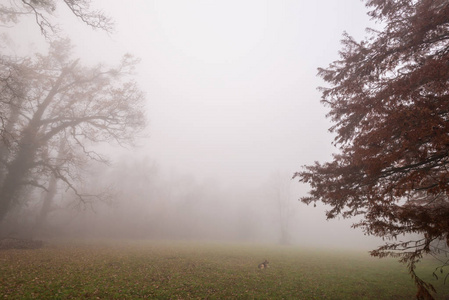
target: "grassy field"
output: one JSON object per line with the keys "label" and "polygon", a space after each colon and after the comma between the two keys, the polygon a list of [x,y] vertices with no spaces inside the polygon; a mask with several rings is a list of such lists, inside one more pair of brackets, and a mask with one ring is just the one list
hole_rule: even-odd
{"label": "grassy field", "polygon": [[[138,299],[145,298],[174,299],[205,298],[216,299],[413,299],[416,291],[404,266],[394,260],[370,258],[366,251],[330,251],[292,247],[256,245],[180,242],[117,242],[47,243],[44,248],[35,250],[0,250],[0,297],[10,299],[68,299],[75,298]],[[430,276],[435,267],[431,260],[422,264],[422,272],[438,289],[437,299],[449,299],[449,283],[444,286],[441,279],[437,281]],[[256,266],[265,259],[270,260],[270,268],[261,271]]]}

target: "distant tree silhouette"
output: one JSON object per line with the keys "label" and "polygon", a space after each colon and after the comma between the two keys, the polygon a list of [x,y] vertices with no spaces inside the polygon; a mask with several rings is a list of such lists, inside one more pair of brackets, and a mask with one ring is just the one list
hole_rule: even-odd
{"label": "distant tree silhouette", "polygon": [[276,208],[278,217],[278,221],[280,230],[280,236],[279,243],[285,245],[290,244],[290,220],[292,216],[292,209],[290,201],[291,199],[291,176],[288,175],[288,173],[284,173],[280,171],[276,171],[271,174],[270,179],[270,183],[274,199],[276,203]]}
{"label": "distant tree silhouette", "polygon": [[[310,196],[301,199],[306,203],[320,201],[330,206],[326,218],[362,216],[362,220],[353,226],[362,228],[366,234],[379,236],[390,241],[370,254],[379,257],[392,256],[407,264],[410,273],[418,288],[417,298],[432,299],[435,288],[415,274],[416,263],[426,254],[435,254],[440,251],[447,252],[449,244],[449,36],[449,2],[445,0],[368,0],[366,5],[370,8],[369,15],[384,26],[381,31],[369,30],[369,37],[359,43],[346,33],[342,42],[341,59],[332,63],[328,68],[319,69],[319,74],[330,86],[322,89],[322,102],[330,108],[329,116],[334,123],[330,130],[336,134],[335,143],[339,150],[331,162],[306,166],[294,176],[311,186]],[[421,237],[400,243],[396,237],[413,233]],[[447,260],[442,262],[441,270],[448,264]]]}

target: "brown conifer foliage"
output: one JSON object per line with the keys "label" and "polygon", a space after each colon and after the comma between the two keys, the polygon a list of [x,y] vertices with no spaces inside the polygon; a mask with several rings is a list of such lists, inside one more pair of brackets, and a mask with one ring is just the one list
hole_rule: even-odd
{"label": "brown conifer foliage", "polygon": [[[329,116],[334,124],[330,130],[336,134],[335,145],[340,149],[331,162],[306,166],[294,176],[311,186],[310,196],[300,199],[306,203],[320,201],[331,206],[326,217],[332,218],[338,215],[345,217],[361,216],[362,220],[353,226],[362,228],[366,234],[383,237],[389,242],[370,253],[375,257],[394,256],[407,264],[410,273],[419,289],[417,297],[432,299],[433,286],[420,279],[415,272],[415,264],[425,255],[449,250],[449,34],[449,0],[368,0],[366,5],[371,9],[370,16],[383,25],[383,30],[369,30],[369,37],[359,43],[345,33],[342,43],[341,59],[332,63],[328,68],[319,69],[319,74],[331,87],[322,88],[322,102],[330,108]],[[411,234],[419,238],[400,243],[395,239],[402,234]],[[449,262],[443,261],[441,271]]]}

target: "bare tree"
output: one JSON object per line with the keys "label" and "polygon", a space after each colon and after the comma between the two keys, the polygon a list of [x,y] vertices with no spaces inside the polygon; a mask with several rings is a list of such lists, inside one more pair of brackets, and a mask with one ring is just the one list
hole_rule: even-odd
{"label": "bare tree", "polygon": [[[79,61],[70,58],[70,44],[68,40],[52,42],[48,55],[39,55],[21,62],[16,74],[11,73],[13,83],[20,80],[21,84],[6,86],[4,81],[0,82],[0,89],[7,88],[18,100],[2,99],[2,104],[5,109],[4,124],[1,129],[10,139],[8,144],[1,142],[7,150],[2,160],[4,168],[4,177],[0,187],[0,222],[17,201],[23,186],[32,186],[48,190],[46,184],[51,176],[61,181],[74,192],[80,201],[88,201],[94,196],[81,193],[74,184],[81,179],[77,170],[88,159],[107,163],[106,158],[91,146],[98,143],[114,141],[121,145],[132,145],[136,136],[145,126],[145,117],[143,111],[143,94],[130,77],[137,60],[127,54],[116,68],[107,68],[101,65],[93,67],[82,67]],[[62,141],[65,143],[65,155],[58,158],[58,148]],[[11,132],[5,131],[11,122]],[[15,120],[15,108],[19,112]]]}

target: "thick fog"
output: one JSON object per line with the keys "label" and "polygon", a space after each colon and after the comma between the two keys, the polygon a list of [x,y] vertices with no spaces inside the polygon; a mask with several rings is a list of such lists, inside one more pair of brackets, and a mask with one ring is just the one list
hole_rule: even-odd
{"label": "thick fog", "polygon": [[[354,220],[326,220],[324,206],[308,206],[297,200],[307,194],[308,187],[290,178],[304,165],[329,160],[336,150],[332,145],[331,123],[326,117],[327,110],[320,102],[318,87],[325,83],[316,76],[318,67],[325,67],[337,58],[344,30],[359,40],[364,37],[366,27],[372,26],[363,3],[355,0],[289,1],[217,1],[195,0],[189,1],[103,0],[92,3],[115,21],[115,32],[109,34],[100,30],[93,30],[78,20],[66,9],[57,10],[57,18],[63,36],[69,37],[75,46],[75,56],[88,64],[114,64],[127,52],[141,59],[135,75],[141,89],[145,92],[148,126],[135,148],[101,145],[101,150],[111,157],[111,166],[92,164],[85,172],[85,189],[94,191],[108,190],[107,200],[79,206],[72,195],[62,188],[58,190],[55,207],[48,219],[43,236],[54,236],[177,239],[202,239],[234,241],[279,242],[315,246],[332,245],[349,247],[374,245],[378,242],[363,236],[361,231],[349,228]],[[45,40],[30,17],[12,28],[4,29],[11,37],[6,49],[19,55],[46,50]],[[26,219],[39,209],[42,192],[34,192],[34,200],[19,212],[25,227],[33,224]]]}

